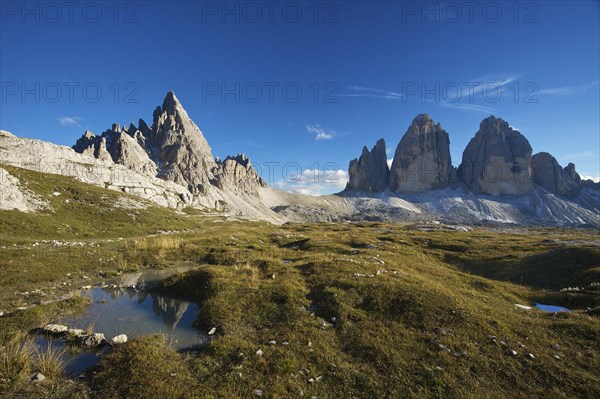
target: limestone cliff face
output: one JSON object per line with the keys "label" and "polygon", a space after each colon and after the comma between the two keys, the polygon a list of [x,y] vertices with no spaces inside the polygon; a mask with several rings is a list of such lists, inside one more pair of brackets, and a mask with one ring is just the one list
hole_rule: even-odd
{"label": "limestone cliff face", "polygon": [[349,165],[349,182],[346,189],[373,192],[381,192],[386,189],[389,172],[387,161],[386,152],[385,141],[380,138],[370,152],[365,145],[360,158],[352,160]]}
{"label": "limestone cliff face", "polygon": [[463,153],[463,158],[458,170],[459,179],[474,193],[479,193],[495,195],[520,195],[531,191],[533,187],[533,179],[531,167],[531,159],[532,149],[527,139],[519,132],[511,128],[504,120],[490,116],[482,121],[479,130],[473,139],[471,139]]}
{"label": "limestone cliff face", "polygon": [[442,188],[455,180],[455,170],[451,163],[448,134],[439,123],[437,124],[426,114],[419,114],[414,119],[398,145],[390,170],[388,182],[390,190],[397,192],[423,192]]}
{"label": "limestone cliff face", "polygon": [[156,108],[153,115],[153,122],[150,127],[140,118],[137,128],[132,122],[127,128],[113,123],[112,128],[97,136],[87,130],[72,148],[77,152],[99,159],[112,161],[144,175],[170,181],[183,186],[193,195],[207,195],[212,188],[237,190],[241,192],[256,195],[258,187],[266,187],[266,183],[260,178],[246,156],[227,157],[224,161],[215,161],[210,147],[199,128],[191,119],[173,92],[166,94],[162,106]]}
{"label": "limestone cliff face", "polygon": [[224,190],[235,188],[240,189],[247,193],[256,195],[256,187],[265,187],[267,186],[263,179],[257,174],[250,161],[244,154],[240,154],[234,157],[228,157],[222,161],[217,161],[213,171],[214,180],[211,182],[218,188]]}
{"label": "limestone cliff face", "polygon": [[533,174],[534,182],[548,191],[555,194],[569,198],[575,197],[579,193],[581,180],[579,176],[575,171],[575,167],[572,163],[564,169],[559,165],[557,160],[551,155],[545,152],[541,152],[533,155],[531,164]]}
{"label": "limestone cliff face", "polygon": [[150,153],[158,168],[158,177],[184,185],[194,194],[207,192],[210,178],[210,172],[214,165],[214,160],[211,149],[199,128],[195,124],[181,105],[174,93],[170,91],[164,99],[162,107],[158,107],[154,112],[152,129],[146,139],[146,146],[150,149]]}

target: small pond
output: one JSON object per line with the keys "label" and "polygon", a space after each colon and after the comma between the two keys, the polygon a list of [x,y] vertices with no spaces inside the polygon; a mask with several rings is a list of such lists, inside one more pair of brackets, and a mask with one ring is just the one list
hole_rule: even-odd
{"label": "small pond", "polygon": [[[175,274],[189,270],[192,268],[172,268],[165,270],[153,270],[124,275],[107,282],[103,286],[81,292],[93,301],[83,312],[55,321],[55,323],[63,324],[71,328],[89,329],[96,333],[103,333],[107,341],[118,334],[126,334],[129,339],[145,335],[160,333],[166,336],[171,346],[179,350],[207,343],[209,338],[205,331],[198,330],[193,325],[198,316],[199,308],[196,304],[146,290],[161,280]],[[96,364],[102,355],[108,348],[89,350],[67,347],[63,358],[66,363],[66,370],[69,375],[76,375]],[[48,337],[43,334],[37,334],[33,340],[44,350],[51,342],[53,348],[62,348],[66,346],[65,340]]]}
{"label": "small pond", "polygon": [[547,312],[570,312],[571,310],[567,308],[559,306],[551,305],[536,303],[535,306],[538,309]]}

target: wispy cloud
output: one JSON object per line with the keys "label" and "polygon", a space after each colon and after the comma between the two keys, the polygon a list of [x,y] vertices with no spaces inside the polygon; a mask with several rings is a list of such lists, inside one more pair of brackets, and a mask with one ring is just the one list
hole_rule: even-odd
{"label": "wispy cloud", "polygon": [[381,98],[395,100],[403,100],[407,97],[403,94],[398,92],[360,86],[353,85],[346,88],[349,90],[354,91],[354,93],[348,93],[340,94],[340,96],[345,97],[362,97]]}
{"label": "wispy cloud", "polygon": [[[497,109],[489,106],[476,104],[477,101],[485,101],[488,96],[493,95],[488,92],[491,91],[501,90],[506,86],[516,81],[521,75],[513,73],[514,74],[502,74],[481,76],[472,80],[461,82],[446,82],[453,87],[457,87],[459,91],[456,95],[456,101],[450,101],[443,98],[444,93],[450,95],[445,92],[446,83],[442,82],[406,82],[403,85],[410,83],[411,90],[417,89],[417,93],[413,92],[407,94],[401,92],[353,85],[346,88],[352,92],[339,95],[345,97],[364,97],[379,98],[406,102],[414,99],[433,104],[437,104],[443,107],[488,114],[498,112]],[[432,99],[430,95],[424,95],[424,91],[430,92],[433,88],[437,88],[440,92],[436,94],[438,99]]]}
{"label": "wispy cloud", "polygon": [[556,88],[543,89],[538,91],[538,94],[542,95],[555,96],[568,96],[581,94],[599,85],[600,81],[595,81],[588,84],[577,86],[571,86]]}
{"label": "wispy cloud", "polygon": [[306,124],[307,131],[316,135],[315,138],[316,141],[328,140],[332,140],[336,135],[335,131],[321,127],[319,124],[309,125],[311,124],[307,125]]}
{"label": "wispy cloud", "polygon": [[75,116],[63,116],[58,118],[59,123],[64,126],[75,126],[81,129],[83,129],[83,128],[79,122],[81,120],[83,120],[83,118]]}
{"label": "wispy cloud", "polygon": [[558,159],[562,161],[570,161],[570,162],[592,158],[595,154],[591,151],[588,150],[574,153],[565,154],[559,157]]}
{"label": "wispy cloud", "polygon": [[335,193],[343,190],[348,182],[348,172],[340,169],[334,170],[307,169],[290,176],[284,180],[277,181],[273,185],[275,188],[292,193],[315,196]]}
{"label": "wispy cloud", "polygon": [[488,114],[490,114],[499,111],[496,109],[491,107],[478,105],[477,104],[465,103],[442,102],[439,104],[443,107],[463,110],[470,111],[478,112]]}
{"label": "wispy cloud", "polygon": [[488,75],[477,78],[472,80],[468,82],[464,82],[463,85],[467,98],[471,98],[476,95],[480,94],[485,90],[489,90],[490,88],[499,89],[517,80],[522,75],[516,74],[504,74],[500,75]]}

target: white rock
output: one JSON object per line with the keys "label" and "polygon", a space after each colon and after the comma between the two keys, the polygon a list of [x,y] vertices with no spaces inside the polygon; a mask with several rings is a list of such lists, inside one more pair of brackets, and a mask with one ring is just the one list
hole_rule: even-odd
{"label": "white rock", "polygon": [[263,391],[259,389],[255,389],[254,392],[256,396],[262,397],[263,395]]}
{"label": "white rock", "polygon": [[30,377],[30,381],[34,383],[40,382],[45,380],[46,378],[42,373],[38,372],[36,372]]}
{"label": "white rock", "polygon": [[520,309],[527,310],[531,310],[532,308],[532,307],[524,305],[519,304],[515,304],[515,308],[516,307]]}
{"label": "white rock", "polygon": [[215,327],[211,328],[208,332],[208,335],[211,336],[215,334],[217,329],[215,328],[217,327]]}
{"label": "white rock", "polygon": [[114,346],[125,344],[128,340],[128,339],[127,335],[123,334],[121,334],[116,336],[111,339],[110,344]]}
{"label": "white rock", "polygon": [[48,325],[44,326],[43,331],[47,333],[58,334],[64,333],[68,331],[68,327],[64,325],[56,324],[46,324]]}
{"label": "white rock", "polygon": [[275,345],[278,343],[274,340],[272,340],[267,342],[269,343],[267,344],[271,345]]}
{"label": "white rock", "polygon": [[81,329],[68,329],[67,334],[72,336],[77,337],[84,335],[86,334],[85,330]]}
{"label": "white rock", "polygon": [[105,341],[105,337],[104,334],[100,333],[93,333],[93,334],[82,336],[77,339],[77,343],[81,346],[86,347],[96,347],[100,345]]}
{"label": "white rock", "polygon": [[256,351],[256,355],[258,356],[262,356],[263,355],[263,351],[259,349],[259,350]]}

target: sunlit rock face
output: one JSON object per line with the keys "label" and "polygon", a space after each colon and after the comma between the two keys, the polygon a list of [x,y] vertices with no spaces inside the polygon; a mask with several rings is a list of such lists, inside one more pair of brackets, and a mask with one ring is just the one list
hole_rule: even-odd
{"label": "sunlit rock face", "polygon": [[455,170],[452,166],[449,145],[449,136],[439,123],[437,124],[426,114],[419,114],[414,119],[398,145],[390,170],[388,182],[390,190],[398,193],[407,192],[423,192],[443,188],[455,180]]}
{"label": "sunlit rock face", "polygon": [[461,181],[474,193],[478,193],[494,195],[520,195],[531,191],[533,187],[533,179],[531,167],[532,149],[527,139],[519,132],[510,127],[506,121],[491,116],[481,121],[480,128],[475,137],[471,139],[463,153],[462,162],[458,170],[458,175]]}

